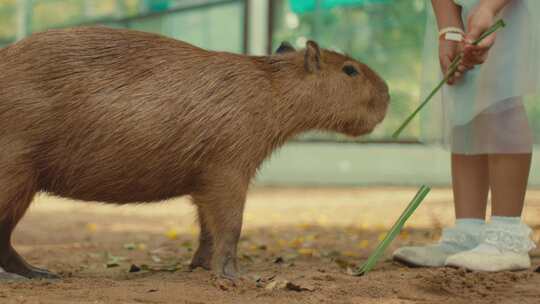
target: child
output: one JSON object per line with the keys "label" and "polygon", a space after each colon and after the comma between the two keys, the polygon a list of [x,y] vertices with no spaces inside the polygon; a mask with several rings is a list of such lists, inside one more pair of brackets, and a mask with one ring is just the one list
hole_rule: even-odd
{"label": "child", "polygon": [[[535,246],[530,237],[531,229],[520,220],[530,167],[533,139],[522,101],[523,96],[537,93],[540,86],[538,59],[540,55],[540,40],[537,20],[540,0],[431,0],[439,31],[439,62],[436,62],[437,32],[434,19],[428,20],[424,65],[424,88],[430,91],[446,72],[452,60],[463,50],[464,58],[459,70],[432,102],[433,106],[424,118],[423,124],[435,123],[440,126],[426,130],[423,135],[427,139],[439,138],[451,150],[452,175],[456,222],[455,227],[444,229],[440,243],[424,246],[399,248],[394,254],[394,259],[413,266],[454,266],[479,271],[496,271],[528,269],[531,264],[528,252]],[[478,47],[470,44],[500,18],[504,19],[507,26],[484,40]],[[492,215],[490,223],[485,223],[487,198],[491,190]]]}

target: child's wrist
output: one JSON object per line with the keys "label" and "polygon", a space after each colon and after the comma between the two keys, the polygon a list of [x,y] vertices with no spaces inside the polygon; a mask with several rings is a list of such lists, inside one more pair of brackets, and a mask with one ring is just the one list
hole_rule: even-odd
{"label": "child's wrist", "polygon": [[463,41],[465,34],[464,30],[458,27],[454,27],[450,26],[451,27],[446,27],[441,29],[439,32],[439,40],[443,40],[459,42]]}
{"label": "child's wrist", "polygon": [[496,15],[511,1],[509,0],[480,0],[479,7],[480,9],[485,10],[494,15]]}

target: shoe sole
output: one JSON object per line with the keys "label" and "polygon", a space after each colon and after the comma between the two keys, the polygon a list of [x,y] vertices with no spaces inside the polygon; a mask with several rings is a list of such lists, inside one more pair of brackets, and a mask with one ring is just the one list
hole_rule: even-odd
{"label": "shoe sole", "polygon": [[434,266],[417,264],[399,256],[394,256],[392,260],[400,264],[401,264],[410,268],[437,268],[442,267],[445,265],[439,266]]}

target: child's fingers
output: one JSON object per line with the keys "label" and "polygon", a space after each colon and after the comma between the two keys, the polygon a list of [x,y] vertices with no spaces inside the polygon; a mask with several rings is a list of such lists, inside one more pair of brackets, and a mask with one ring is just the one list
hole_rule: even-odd
{"label": "child's fingers", "polygon": [[495,42],[496,38],[496,33],[494,33],[486,37],[479,43],[475,45],[474,42],[477,38],[474,34],[470,33],[470,34],[466,35],[465,39],[464,39],[466,47],[474,48],[479,49],[488,49],[492,47]]}
{"label": "child's fingers", "polygon": [[[448,69],[450,66],[452,61],[449,56],[443,56],[441,59],[441,67],[443,74],[443,75],[447,75],[448,71]],[[454,81],[453,77],[451,77],[447,80],[447,84],[452,85]]]}
{"label": "child's fingers", "polygon": [[458,71],[462,73],[464,73],[469,70],[473,68],[472,67],[471,65],[467,65],[462,62],[463,63],[458,66]]}
{"label": "child's fingers", "polygon": [[491,48],[495,42],[496,35],[493,34],[483,39],[478,45],[473,45],[470,37],[466,39],[466,42],[463,51],[464,55],[463,58],[463,62],[467,65],[476,65],[484,63],[487,58],[488,53]]}
{"label": "child's fingers", "polygon": [[466,66],[472,66],[484,63],[485,59],[487,58],[488,52],[487,50],[474,50],[468,49],[464,51],[463,55],[462,64]]}
{"label": "child's fingers", "polygon": [[477,45],[478,49],[482,49],[485,50],[489,49],[494,45],[496,37],[496,33],[494,33],[488,36]]}
{"label": "child's fingers", "polygon": [[440,61],[441,67],[443,74],[446,74],[449,66],[450,66],[451,62],[448,56],[443,56]]}
{"label": "child's fingers", "polygon": [[457,72],[456,72],[448,79],[447,83],[450,85],[452,85],[461,77],[461,73]]}

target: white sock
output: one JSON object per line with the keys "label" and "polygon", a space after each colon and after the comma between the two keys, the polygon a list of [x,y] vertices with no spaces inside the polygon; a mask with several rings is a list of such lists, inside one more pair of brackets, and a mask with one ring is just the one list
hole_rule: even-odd
{"label": "white sock", "polygon": [[506,225],[511,224],[520,224],[521,222],[521,217],[515,217],[497,216],[492,216],[491,219],[491,223],[494,224],[502,224]]}
{"label": "white sock", "polygon": [[477,230],[482,227],[481,226],[485,224],[485,222],[483,219],[471,218],[457,218],[455,222],[455,227],[461,229],[463,229],[467,231]]}
{"label": "white sock", "polygon": [[485,220],[476,218],[458,218],[455,222],[455,229],[463,232],[470,235],[479,237],[482,231],[482,229],[485,224]]}
{"label": "white sock", "polygon": [[464,248],[473,248],[478,244],[481,233],[485,223],[485,221],[481,219],[473,218],[458,218],[455,222],[455,226],[451,228],[445,229],[443,231],[443,235],[439,244],[441,246],[445,247],[456,248],[456,246]]}
{"label": "white sock", "polygon": [[[491,217],[490,225],[497,226],[515,227],[519,227],[521,224],[521,217],[515,217],[495,216]],[[501,253],[501,250],[495,246],[491,244],[483,242],[473,249],[473,251],[478,252],[496,254]]]}

